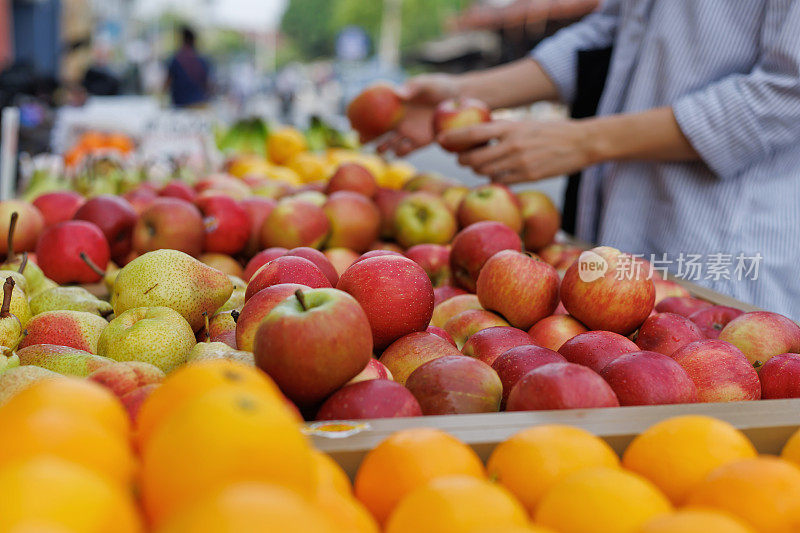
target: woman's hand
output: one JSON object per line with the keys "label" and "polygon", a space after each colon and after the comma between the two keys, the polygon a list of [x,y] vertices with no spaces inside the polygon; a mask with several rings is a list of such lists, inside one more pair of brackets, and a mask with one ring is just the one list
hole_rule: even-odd
{"label": "woman's hand", "polygon": [[475,146],[475,148],[461,153],[458,158],[461,164],[470,167],[477,173],[489,176],[493,181],[506,184],[538,180],[577,171],[596,162],[591,144],[592,136],[585,121],[542,122],[530,120],[518,121],[496,121],[442,133],[439,137],[440,144],[449,144]]}
{"label": "woman's hand", "polygon": [[396,92],[405,102],[405,115],[393,131],[388,134],[377,148],[379,152],[393,151],[399,156],[403,156],[434,141],[434,135],[432,125],[433,115],[436,107],[441,101],[459,96],[459,85],[455,76],[443,74],[420,75],[410,80]]}

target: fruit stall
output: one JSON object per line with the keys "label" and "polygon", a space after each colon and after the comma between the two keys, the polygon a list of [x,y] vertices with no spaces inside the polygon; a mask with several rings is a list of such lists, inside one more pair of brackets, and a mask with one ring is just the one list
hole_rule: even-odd
{"label": "fruit stall", "polygon": [[[0,324],[0,532],[63,531],[90,532],[509,532],[800,532],[800,326],[785,316],[741,302],[661,271],[648,259],[609,247],[583,244],[560,232],[560,213],[546,193],[486,183],[472,188],[399,160],[389,160],[360,145],[385,133],[397,121],[399,100],[391,89],[379,86],[363,92],[348,109],[353,131],[340,131],[317,119],[305,131],[255,118],[214,128],[211,171],[171,153],[165,164],[141,155],[160,143],[113,131],[84,131],[51,164],[34,166],[15,198],[0,202],[0,278],[4,283]],[[446,102],[432,127],[440,132],[491,119],[479,101]]]}

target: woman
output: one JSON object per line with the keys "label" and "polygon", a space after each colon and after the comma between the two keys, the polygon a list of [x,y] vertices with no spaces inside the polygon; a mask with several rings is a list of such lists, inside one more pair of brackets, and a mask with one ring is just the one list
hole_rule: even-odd
{"label": "woman", "polygon": [[[465,95],[482,99],[495,109],[555,98],[570,103],[576,91],[576,58],[579,51],[613,46],[610,68],[596,118],[550,123],[527,121],[490,123],[443,134],[446,142],[467,142],[482,146],[459,155],[459,161],[503,184],[533,181],[586,168],[579,192],[577,237],[655,257],[672,271],[743,300],[800,319],[800,283],[797,268],[800,257],[800,2],[783,0],[606,0],[600,10],[542,42],[529,58],[488,71],[456,77],[437,75],[414,78],[402,89],[409,111],[395,133],[379,148],[403,155],[433,140],[429,121],[434,104],[446,98]],[[703,268],[687,271],[685,262],[690,258]]]}

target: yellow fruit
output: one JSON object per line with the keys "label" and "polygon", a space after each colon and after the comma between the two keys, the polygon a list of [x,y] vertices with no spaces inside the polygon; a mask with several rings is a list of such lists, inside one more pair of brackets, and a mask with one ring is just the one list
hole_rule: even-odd
{"label": "yellow fruit", "polygon": [[303,180],[299,174],[293,170],[287,167],[283,167],[275,166],[266,175],[269,179],[274,180],[282,181],[290,185],[294,185],[298,186],[303,184]]}
{"label": "yellow fruit", "polygon": [[330,456],[323,452],[317,450],[313,450],[313,455],[318,491],[323,491],[332,490],[346,496],[352,496],[352,486],[349,479],[344,471]]}
{"label": "yellow fruit", "polygon": [[312,450],[295,420],[288,416],[283,405],[262,393],[250,391],[236,385],[217,386],[206,393],[188,400],[160,423],[142,448],[142,499],[145,512],[154,524],[160,524],[167,517],[196,500],[203,493],[229,483],[255,481],[279,484],[309,498],[315,494],[316,480]]}
{"label": "yellow fruit", "polygon": [[540,498],[551,486],[573,473],[586,468],[601,466],[615,468],[619,466],[619,460],[614,451],[601,439],[582,429],[569,426],[545,425],[523,430],[497,446],[487,462],[487,475],[511,491],[533,515]]}
{"label": "yellow fruit", "polygon": [[296,172],[304,183],[309,183],[324,180],[330,177],[332,169],[322,157],[316,154],[308,152],[302,152],[293,156],[287,163],[287,167]]}
{"label": "yellow fruit", "polygon": [[54,407],[91,418],[122,439],[130,439],[130,424],[128,416],[118,399],[106,388],[93,382],[82,379],[64,377],[35,383],[14,396],[0,408],[0,426],[6,425],[5,417],[23,417],[39,409]]}
{"label": "yellow fruit", "polygon": [[176,515],[156,532],[161,533],[310,533],[334,533],[335,530],[325,514],[314,505],[297,494],[280,486],[263,483],[241,483],[218,488],[210,492]]}
{"label": "yellow fruit", "polygon": [[401,500],[389,518],[386,533],[468,533],[480,528],[524,526],[528,523],[526,512],[510,493],[501,487],[488,481],[469,476],[450,476],[436,479],[414,490]]}
{"label": "yellow fruit", "polygon": [[689,492],[717,467],[732,461],[755,457],[756,450],[746,436],[726,422],[705,416],[690,415],[668,419],[654,425],[635,438],[624,453],[622,463],[624,467],[647,478],[663,491],[676,506],[683,504]]}
{"label": "yellow fruit", "polygon": [[0,470],[0,532],[16,531],[16,527],[26,525],[29,531],[48,531],[31,529],[32,524],[51,524],[55,527],[61,526],[72,533],[135,533],[143,530],[131,501],[121,488],[83,467],[55,457],[39,456],[10,465]]}
{"label": "yellow fruit", "polygon": [[180,368],[168,376],[163,382],[147,399],[142,406],[137,419],[137,441],[142,448],[148,440],[153,431],[172,413],[178,409],[186,402],[216,387],[224,385],[235,385],[245,390],[260,392],[278,398],[283,398],[274,382],[265,373],[243,364],[222,359],[202,362]]}
{"label": "yellow fruit", "polygon": [[416,168],[408,162],[402,161],[395,161],[388,164],[385,171],[378,181],[378,186],[396,189],[400,189],[409,180],[418,173]]}
{"label": "yellow fruit", "polygon": [[395,432],[368,453],[363,460],[356,475],[354,486],[356,496],[367,508],[380,523],[384,523],[398,502],[406,495],[415,489],[439,477],[454,475],[466,475],[478,478],[485,478],[485,472],[481,461],[472,449],[452,436],[438,429],[426,428],[417,428]]}
{"label": "yellow fruit", "polygon": [[323,494],[319,495],[315,501],[318,508],[324,512],[330,521],[343,533],[376,533],[380,531],[376,521],[365,507],[355,497],[344,495],[335,491],[328,490]]}
{"label": "yellow fruit", "polygon": [[470,533],[555,533],[554,531],[548,528],[532,525],[528,525],[526,526],[506,526],[482,528],[470,530]]}
{"label": "yellow fruit", "polygon": [[271,132],[267,141],[267,152],[268,156],[272,162],[278,165],[285,165],[295,156],[300,153],[304,152],[308,149],[306,140],[303,134],[295,128],[289,127],[284,127]]}
{"label": "yellow fruit", "polygon": [[635,474],[618,469],[598,467],[580,471],[568,477],[552,487],[541,499],[535,517],[536,523],[553,529],[561,533],[634,533],[645,523],[654,517],[672,511],[669,500],[648,481]]}
{"label": "yellow fruit", "polygon": [[782,451],[781,456],[784,459],[800,466],[800,430],[796,431],[786,443]]}
{"label": "yellow fruit", "polygon": [[74,413],[59,407],[43,407],[31,412],[20,412],[4,417],[0,426],[0,467],[19,460],[39,455],[53,455],[83,466],[123,486],[128,486],[132,481],[135,465],[128,439],[123,439],[94,420],[81,413]]}
{"label": "yellow fruit", "polygon": [[790,462],[775,457],[763,456],[728,463],[712,471],[706,479],[692,490],[687,499],[689,505],[707,507],[726,511],[740,518],[761,533],[787,533],[800,531],[800,469]]}
{"label": "yellow fruit", "polygon": [[233,176],[240,178],[247,176],[260,175],[265,175],[274,167],[264,158],[257,155],[242,155],[233,160],[228,167],[228,173]]}
{"label": "yellow fruit", "polygon": [[756,533],[749,526],[733,516],[719,511],[700,509],[684,509],[668,515],[659,516],[649,521],[637,533]]}

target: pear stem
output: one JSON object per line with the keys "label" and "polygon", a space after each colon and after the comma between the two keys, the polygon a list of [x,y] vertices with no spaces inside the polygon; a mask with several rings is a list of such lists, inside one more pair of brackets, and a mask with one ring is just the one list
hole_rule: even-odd
{"label": "pear stem", "polygon": [[205,310],[202,314],[204,318],[205,328],[206,341],[204,342],[210,342],[211,337],[210,332],[210,324],[208,314]]}
{"label": "pear stem", "polygon": [[305,297],[304,293],[302,289],[298,289],[294,293],[303,311],[307,311],[308,309],[305,299]]}
{"label": "pear stem", "polygon": [[7,252],[6,263],[11,263],[15,260],[14,245],[14,235],[18,218],[19,217],[18,212],[14,211],[10,216],[10,220],[7,239]]}
{"label": "pear stem", "polygon": [[24,252],[23,251],[22,260],[18,269],[18,273],[23,274],[28,262],[28,251]]}
{"label": "pear stem", "polygon": [[7,277],[3,286],[3,296],[2,305],[0,308],[0,318],[6,318],[11,316],[10,307],[12,296],[13,289],[16,284],[11,276]]}
{"label": "pear stem", "polygon": [[105,276],[106,272],[96,265],[84,250],[79,253],[80,257],[94,273],[101,277]]}

